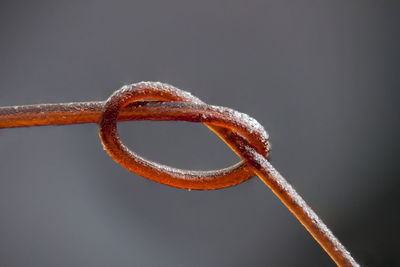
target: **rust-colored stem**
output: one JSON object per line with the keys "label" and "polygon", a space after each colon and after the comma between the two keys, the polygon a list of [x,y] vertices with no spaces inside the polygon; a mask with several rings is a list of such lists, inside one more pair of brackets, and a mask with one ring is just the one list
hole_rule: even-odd
{"label": "rust-colored stem", "polygon": [[[346,249],[293,188],[271,164],[267,159],[268,153],[268,135],[255,121],[241,113],[225,108],[207,105],[196,98],[173,87],[157,83],[142,83],[123,88],[112,95],[107,102],[87,102],[63,104],[53,104],[7,107],[0,107],[0,128],[87,123],[99,123],[99,133],[105,148],[116,161],[128,169],[154,181],[176,187],[192,189],[215,189],[235,185],[249,178],[255,173],[279,198],[318,242],[335,262],[339,266],[359,266]],[[116,127],[116,122],[125,120],[175,120],[195,122],[202,122],[217,134],[242,158],[242,162],[225,169],[214,171],[192,171],[176,169],[145,160],[131,151],[120,142]],[[155,99],[160,101],[142,101],[145,99]],[[163,101],[179,101],[177,102],[161,102]]]}

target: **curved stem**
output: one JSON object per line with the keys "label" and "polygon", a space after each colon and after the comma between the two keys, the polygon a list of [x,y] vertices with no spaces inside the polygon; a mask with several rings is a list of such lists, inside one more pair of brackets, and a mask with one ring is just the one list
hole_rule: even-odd
{"label": "curved stem", "polygon": [[[261,180],[270,188],[324,249],[335,262],[339,266],[359,266],[349,253],[345,248],[316,214],[293,188],[283,177],[270,163],[266,158],[251,147],[245,143],[238,144],[238,139],[224,140],[232,145],[231,148],[244,160],[245,160]],[[97,123],[102,113],[104,106],[104,102],[82,102],[80,103],[35,105],[7,107],[0,107],[0,128],[23,127],[30,126],[75,124],[80,123]],[[184,104],[180,104],[186,115],[180,115],[168,116],[162,115],[169,112],[173,113],[171,107],[154,102],[150,104],[149,102],[141,107],[141,103],[124,108],[121,112],[118,120],[147,120],[151,119],[160,120],[182,120],[196,122],[202,122],[203,120],[199,113],[202,110],[196,110]],[[212,122],[212,119],[208,118],[208,122]]]}

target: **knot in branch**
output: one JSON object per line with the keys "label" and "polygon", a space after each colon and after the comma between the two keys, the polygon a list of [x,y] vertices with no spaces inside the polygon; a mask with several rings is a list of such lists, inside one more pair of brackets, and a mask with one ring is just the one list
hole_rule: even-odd
{"label": "knot in branch", "polygon": [[205,171],[177,169],[148,160],[133,152],[121,142],[117,129],[117,122],[120,117],[131,120],[171,120],[197,122],[203,123],[227,143],[230,148],[243,158],[243,152],[251,148],[267,158],[269,151],[268,135],[262,126],[255,120],[247,115],[228,108],[208,105],[185,91],[176,88],[170,85],[157,82],[142,82],[123,87],[112,94],[105,104],[99,123],[99,134],[105,149],[114,160],[129,170],[141,176],[157,182],[179,188],[194,189],[216,189],[236,185],[254,176],[254,172],[245,160],[224,169]]}

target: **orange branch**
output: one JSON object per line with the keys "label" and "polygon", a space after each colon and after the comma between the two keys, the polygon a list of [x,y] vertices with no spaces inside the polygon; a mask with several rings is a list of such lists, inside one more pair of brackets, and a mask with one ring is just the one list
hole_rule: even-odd
{"label": "orange branch", "polygon": [[[103,146],[114,160],[129,170],[153,181],[175,187],[190,189],[218,189],[238,184],[250,178],[256,174],[278,197],[303,225],[336,263],[339,266],[359,266],[346,249],[293,188],[271,164],[268,160],[269,146],[267,133],[259,123],[245,114],[227,108],[208,105],[190,94],[167,84],[148,82],[143,82],[126,86],[115,92],[106,102],[90,102],[4,107],[0,107],[0,128],[87,123],[99,123],[99,133]],[[145,159],[128,149],[120,140],[117,129],[117,121],[125,120],[177,120],[204,123],[221,138],[241,157],[242,161],[225,169],[206,171],[183,170],[163,165]]]}

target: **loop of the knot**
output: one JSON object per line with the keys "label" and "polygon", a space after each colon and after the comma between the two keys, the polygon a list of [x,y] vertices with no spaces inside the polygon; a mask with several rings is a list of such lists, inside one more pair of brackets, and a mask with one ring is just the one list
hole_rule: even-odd
{"label": "loop of the knot", "polygon": [[[133,120],[137,119],[160,120],[177,120],[197,122],[202,122],[224,140],[234,151],[240,155],[241,147],[246,146],[254,149],[266,158],[269,151],[268,136],[263,127],[256,121],[245,114],[227,108],[208,105],[189,93],[166,84],[150,82],[142,82],[136,84],[125,86],[112,94],[105,104],[99,123],[99,134],[104,147],[114,160],[129,170],[141,176],[157,182],[179,188],[194,189],[216,189],[236,185],[252,177],[254,173],[243,160],[236,164],[224,169],[205,171],[185,170],[169,167],[146,159],[129,150],[120,140],[117,128],[117,120],[127,109],[137,109],[139,115],[129,118]],[[156,101],[142,101],[144,100],[158,100]]]}

